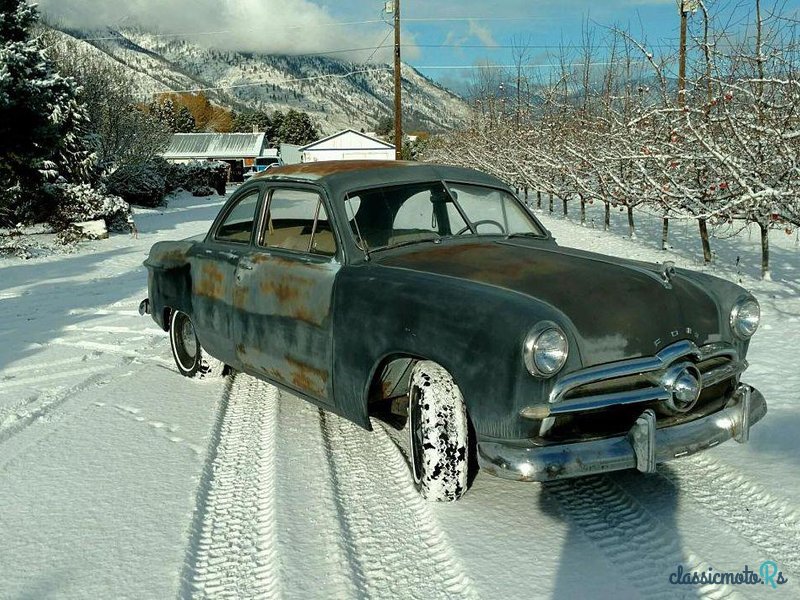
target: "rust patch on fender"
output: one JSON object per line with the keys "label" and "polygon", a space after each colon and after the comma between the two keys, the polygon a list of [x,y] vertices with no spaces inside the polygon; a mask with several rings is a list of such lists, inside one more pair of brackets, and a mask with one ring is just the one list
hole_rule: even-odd
{"label": "rust patch on fender", "polygon": [[198,295],[220,300],[224,298],[224,275],[216,266],[211,263],[205,263],[201,270],[201,274],[197,283],[196,292]]}

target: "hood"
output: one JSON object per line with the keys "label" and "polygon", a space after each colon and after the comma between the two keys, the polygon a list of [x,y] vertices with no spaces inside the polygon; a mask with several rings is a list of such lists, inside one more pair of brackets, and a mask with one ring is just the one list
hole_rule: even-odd
{"label": "hood", "polygon": [[664,285],[658,266],[560,247],[552,244],[513,239],[463,243],[429,244],[400,253],[387,254],[376,261],[383,265],[448,276],[498,287],[525,295],[548,304],[564,314],[573,326],[572,333],[577,339],[584,366],[654,354],[664,347],[682,339],[689,339],[700,345],[721,340],[719,309],[713,297],[683,271],[672,277],[671,288]]}

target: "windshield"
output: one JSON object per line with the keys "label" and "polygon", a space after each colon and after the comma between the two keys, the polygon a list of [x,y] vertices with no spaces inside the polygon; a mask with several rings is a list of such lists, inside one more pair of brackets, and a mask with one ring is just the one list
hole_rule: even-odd
{"label": "windshield", "polygon": [[370,251],[457,236],[497,236],[520,235],[545,236],[544,232],[516,199],[506,191],[482,186],[435,182],[420,184],[395,186],[361,191],[349,194],[346,199],[346,212],[354,237],[361,247]]}

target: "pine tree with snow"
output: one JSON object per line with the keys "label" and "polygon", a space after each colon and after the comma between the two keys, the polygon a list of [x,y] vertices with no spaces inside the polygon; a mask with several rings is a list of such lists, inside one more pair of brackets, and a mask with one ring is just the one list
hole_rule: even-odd
{"label": "pine tree with snow", "polygon": [[273,125],[277,125],[277,131],[275,136],[277,142],[300,145],[308,144],[317,139],[319,134],[310,117],[307,113],[290,109],[286,114],[279,117],[280,113],[276,112],[273,118]]}
{"label": "pine tree with snow", "polygon": [[186,106],[182,106],[178,107],[175,116],[175,122],[174,133],[191,133],[196,131],[196,121],[190,110]]}
{"label": "pine tree with snow", "polygon": [[91,165],[91,154],[87,148],[83,134],[86,123],[85,113],[76,100],[77,90],[73,80],[60,76],[47,59],[37,40],[31,37],[31,29],[38,19],[37,9],[22,0],[0,0],[0,141],[0,222],[7,224],[47,218],[55,208],[53,190],[46,184],[66,181],[73,182],[86,178]]}

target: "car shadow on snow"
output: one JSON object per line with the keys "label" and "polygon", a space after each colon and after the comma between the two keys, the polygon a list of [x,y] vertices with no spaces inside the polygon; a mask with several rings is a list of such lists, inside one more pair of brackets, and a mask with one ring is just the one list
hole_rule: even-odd
{"label": "car shadow on snow", "polygon": [[[577,578],[588,595],[602,597],[618,586],[623,590],[634,590],[644,598],[655,596],[673,596],[687,598],[702,597],[697,587],[671,585],[669,579],[679,566],[694,567],[683,548],[683,541],[676,523],[679,491],[678,484],[659,475],[645,476],[635,472],[622,472],[612,474],[577,478],[542,484],[543,492],[539,497],[539,509],[551,518],[565,522],[568,528],[556,576],[553,598],[562,598],[565,590],[575,590]],[[586,540],[596,547],[609,567],[605,573],[586,568]],[[637,479],[637,494],[626,489],[632,477]]]}
{"label": "car shadow on snow", "polygon": [[[146,295],[147,273],[143,263],[152,244],[159,240],[155,235],[147,235],[181,228],[205,232],[219,211],[226,198],[215,197],[206,199],[188,198],[177,199],[163,210],[148,209],[135,216],[141,239],[135,239],[125,234],[111,236],[108,242],[95,242],[89,247],[81,247],[78,253],[2,265],[0,269],[0,311],[0,385],[3,378],[3,370],[11,363],[17,364],[32,357],[67,328],[89,324],[100,315],[92,314],[95,309],[130,299],[130,304],[115,306],[114,310],[129,312],[134,316],[140,300]],[[118,273],[109,276],[109,271]]]}
{"label": "car shadow on snow", "polygon": [[[67,281],[49,281],[49,277],[33,280],[42,282],[26,288],[19,295],[2,299],[3,319],[0,323],[0,375],[9,364],[26,361],[44,348],[70,326],[87,326],[102,315],[94,315],[93,311],[98,307],[116,303],[133,296],[129,305],[119,306],[119,311],[136,311],[138,302],[135,298],[136,292],[146,285],[146,273],[144,269],[129,271],[113,277],[91,278],[94,263],[113,253],[101,253],[75,259],[73,266],[80,264],[86,277],[79,280]],[[42,365],[42,371],[46,372],[46,365]],[[65,266],[65,272],[72,268]],[[59,277],[70,277],[65,274]]]}

